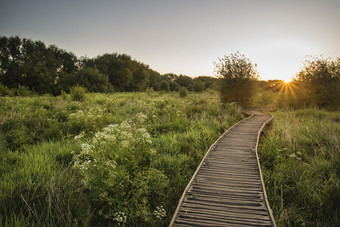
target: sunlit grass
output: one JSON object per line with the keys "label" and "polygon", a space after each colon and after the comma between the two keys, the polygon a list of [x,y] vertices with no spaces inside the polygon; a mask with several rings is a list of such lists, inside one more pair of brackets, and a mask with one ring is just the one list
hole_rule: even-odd
{"label": "sunlit grass", "polygon": [[339,140],[340,142],[340,123],[339,118],[340,112],[329,112],[313,109],[305,109],[294,111],[285,111],[274,113],[275,117],[272,124],[271,128],[265,132],[265,136],[262,140],[259,152],[266,185],[266,188],[276,221],[279,226],[339,226],[339,219],[340,211],[339,207],[340,197],[340,179],[338,174],[340,167]]}
{"label": "sunlit grass", "polygon": [[[139,93],[85,94],[83,101],[75,101],[67,94],[57,97],[47,96],[19,98],[0,97],[0,126],[0,178],[1,182],[0,199],[0,225],[7,226],[47,226],[60,225],[64,226],[115,225],[124,223],[128,226],[138,226],[142,225],[157,226],[167,225],[185,187],[207,149],[224,131],[240,119],[234,105],[229,106],[221,103],[217,93],[189,93],[187,97],[181,98],[178,93],[166,93],[151,92]],[[124,140],[113,142],[101,140],[99,144],[93,144],[93,138],[101,134],[108,125],[121,125],[125,121],[142,131],[148,145],[139,144],[138,131],[126,130],[122,135],[132,136],[133,141]],[[104,165],[109,160],[113,163],[117,163],[117,167],[110,169]],[[135,116],[145,116],[145,122],[137,124]],[[93,147],[98,154],[87,153],[86,147]],[[120,134],[112,134],[111,137],[121,138]],[[109,158],[95,162],[97,158]],[[111,138],[107,135],[102,135],[106,138]],[[133,150],[136,146],[140,150]],[[110,171],[114,174],[107,175]]]}

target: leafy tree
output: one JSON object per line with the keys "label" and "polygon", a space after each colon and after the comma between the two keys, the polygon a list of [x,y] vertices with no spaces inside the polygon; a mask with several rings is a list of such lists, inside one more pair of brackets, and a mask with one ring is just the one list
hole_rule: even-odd
{"label": "leafy tree", "polygon": [[145,91],[147,87],[147,85],[149,81],[149,74],[148,67],[147,67],[144,65],[138,65],[136,70],[133,73],[133,81],[131,84],[131,90],[136,91]]}
{"label": "leafy tree", "polygon": [[224,102],[237,102],[243,105],[249,105],[256,91],[256,86],[254,82],[259,78],[259,72],[258,74],[256,63],[255,65],[247,58],[242,54],[236,51],[236,53],[220,58],[218,62],[215,62],[215,70],[218,76],[222,78],[221,91],[220,89],[221,100]]}
{"label": "leafy tree", "polygon": [[325,58],[322,56],[313,57],[309,55],[304,62],[304,66],[296,76],[298,81],[303,83],[303,86],[309,88],[307,89],[311,96],[313,104],[321,107],[328,106],[335,106],[335,107],[340,105],[340,57],[333,61],[329,58]]}
{"label": "leafy tree", "polygon": [[180,87],[177,83],[173,81],[169,81],[170,90],[173,91],[178,91]]}
{"label": "leafy tree", "polygon": [[21,39],[17,36],[14,37],[9,37],[11,38],[4,37],[0,37],[0,79],[2,83],[10,88],[12,88],[17,87],[20,83],[20,77],[16,76],[22,74],[20,65],[21,59],[21,55],[20,48],[22,44],[22,43]]}
{"label": "leafy tree", "polygon": [[160,85],[160,89],[163,91],[164,91],[168,92],[170,89],[169,83],[167,81],[163,80]]}
{"label": "leafy tree", "polygon": [[75,73],[71,74],[67,74],[61,78],[58,82],[59,87],[59,91],[70,91],[70,88],[74,86],[80,86],[86,89],[87,91],[92,92],[109,92],[113,90],[113,88],[109,81],[107,76],[103,74],[102,74],[95,69],[91,68],[84,68],[82,69],[81,69]]}
{"label": "leafy tree", "polygon": [[193,79],[191,77],[183,75],[178,76],[174,81],[178,84],[178,85],[182,87],[186,87],[188,89],[189,86],[193,83]]}
{"label": "leafy tree", "polygon": [[208,76],[199,76],[194,79],[194,81],[199,81],[203,83],[204,85],[204,90],[208,89],[208,88],[212,89],[216,89],[217,86],[218,88],[219,80],[220,79]]}
{"label": "leafy tree", "polygon": [[19,86],[26,86],[40,94],[45,93],[51,93],[55,90],[55,86],[58,79],[62,74],[74,72],[77,68],[77,59],[74,54],[65,51],[53,46],[46,47],[44,43],[40,41],[33,41],[29,39],[22,39],[17,36],[13,37],[0,37],[0,80],[2,83],[10,88],[15,88]]}
{"label": "leafy tree", "polygon": [[83,59],[82,63],[84,67],[93,67],[103,74],[108,76],[110,83],[114,86],[115,90],[122,91],[144,91],[148,87],[149,83],[149,79],[150,75],[154,73],[148,66],[134,60],[132,60],[130,56],[123,54],[122,55],[115,53],[111,54],[106,54],[97,57],[93,59]]}
{"label": "leafy tree", "polygon": [[149,82],[148,87],[153,89],[155,91],[159,91],[160,89],[160,84],[162,80],[162,77],[158,72],[151,70],[149,76]]}

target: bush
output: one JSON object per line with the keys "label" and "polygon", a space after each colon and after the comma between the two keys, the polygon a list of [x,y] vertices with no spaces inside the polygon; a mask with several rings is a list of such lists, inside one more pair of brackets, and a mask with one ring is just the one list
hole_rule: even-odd
{"label": "bush", "polygon": [[204,83],[200,81],[194,81],[193,86],[194,91],[197,92],[203,92],[204,90]]}
{"label": "bush", "polygon": [[31,94],[31,92],[28,87],[23,86],[19,85],[19,87],[15,89],[14,94],[17,96],[30,96]]}
{"label": "bush", "polygon": [[188,93],[187,89],[185,87],[181,87],[179,90],[179,95],[182,99],[183,98],[187,97]]}
{"label": "bush", "polygon": [[0,96],[8,96],[6,95],[12,96],[10,95],[11,91],[8,87],[0,83]]}
{"label": "bush", "polygon": [[19,86],[20,87],[11,89],[6,86],[5,86],[2,84],[0,84],[0,96],[30,96],[32,93],[29,89],[28,87],[19,85]]}
{"label": "bush", "polygon": [[166,81],[162,81],[160,85],[160,89],[163,91],[164,91],[168,92],[170,89],[169,83]]}
{"label": "bush", "polygon": [[82,87],[78,86],[75,86],[71,88],[70,93],[72,100],[77,101],[83,101],[85,98],[86,89]]}

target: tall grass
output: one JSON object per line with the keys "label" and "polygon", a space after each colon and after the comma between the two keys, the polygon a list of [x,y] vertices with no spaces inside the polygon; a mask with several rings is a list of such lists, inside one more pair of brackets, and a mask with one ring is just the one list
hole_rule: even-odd
{"label": "tall grass", "polygon": [[304,109],[287,112],[278,112],[274,113],[275,117],[270,129],[266,131],[261,143],[259,151],[266,187],[271,205],[274,212],[275,218],[279,226],[339,226],[340,222],[340,144],[340,112],[330,112],[314,109]]}
{"label": "tall grass", "polygon": [[[0,170],[0,226],[51,226],[142,225],[157,226],[168,225],[181,194],[207,149],[220,134],[241,118],[232,106],[220,104],[218,95],[214,93],[191,94],[180,100],[177,93],[160,94],[156,92],[141,93],[86,94],[82,102],[74,101],[66,95],[58,97],[45,96],[35,97],[4,97],[0,98]],[[114,129],[120,125],[120,131]]]}

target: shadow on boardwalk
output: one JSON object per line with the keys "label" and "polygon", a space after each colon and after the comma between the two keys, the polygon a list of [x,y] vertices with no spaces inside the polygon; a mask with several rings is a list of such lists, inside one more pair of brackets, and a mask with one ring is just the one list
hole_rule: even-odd
{"label": "shadow on boardwalk", "polygon": [[248,110],[251,116],[239,122],[224,133],[210,148],[186,188],[178,205],[170,226],[276,226],[267,198],[257,154],[257,148],[259,136],[263,128],[272,118],[272,116],[255,110]]}

